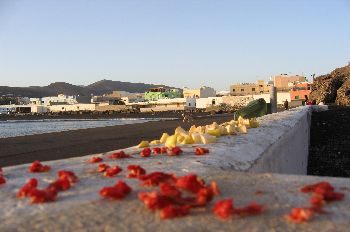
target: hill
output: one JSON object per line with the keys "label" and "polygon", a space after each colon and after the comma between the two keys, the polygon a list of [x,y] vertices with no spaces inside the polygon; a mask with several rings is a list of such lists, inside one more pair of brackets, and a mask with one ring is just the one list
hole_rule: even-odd
{"label": "hill", "polygon": [[163,85],[158,85],[139,83],[134,83],[117,81],[107,80],[101,80],[85,87],[89,89],[94,92],[95,95],[101,95],[105,93],[111,93],[111,92],[116,90],[125,91],[132,93],[142,93],[146,91],[151,88],[161,87],[170,88],[174,88]]}
{"label": "hill", "polygon": [[41,86],[18,87],[0,86],[0,96],[11,94],[16,96],[35,97],[54,96],[59,94],[74,95],[84,96],[99,95],[110,93],[113,91],[118,90],[125,91],[133,93],[142,93],[146,91],[151,88],[161,87],[170,88],[174,88],[167,86],[163,85],[159,85],[140,83],[134,83],[117,81],[107,80],[102,80],[86,86],[82,86],[74,85],[68,83],[62,82],[56,82],[49,85],[40,87]]}

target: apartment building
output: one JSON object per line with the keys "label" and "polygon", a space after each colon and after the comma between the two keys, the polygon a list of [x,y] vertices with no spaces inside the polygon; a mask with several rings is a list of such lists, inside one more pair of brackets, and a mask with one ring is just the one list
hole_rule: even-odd
{"label": "apartment building", "polygon": [[230,86],[230,95],[233,96],[238,96],[251,95],[258,94],[269,93],[270,84],[267,83],[263,80],[259,80],[254,83],[243,83],[235,84]]}

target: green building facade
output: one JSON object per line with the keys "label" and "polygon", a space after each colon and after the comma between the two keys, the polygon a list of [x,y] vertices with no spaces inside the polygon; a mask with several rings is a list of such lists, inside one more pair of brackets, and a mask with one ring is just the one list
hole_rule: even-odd
{"label": "green building facade", "polygon": [[146,101],[156,101],[159,99],[166,99],[181,98],[182,96],[181,92],[177,89],[170,89],[160,88],[156,88],[154,89],[150,89],[149,91],[145,92],[144,97]]}

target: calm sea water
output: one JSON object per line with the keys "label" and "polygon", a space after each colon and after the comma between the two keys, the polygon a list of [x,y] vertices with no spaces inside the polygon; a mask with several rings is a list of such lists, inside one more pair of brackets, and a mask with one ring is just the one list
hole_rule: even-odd
{"label": "calm sea water", "polygon": [[131,119],[104,119],[90,120],[82,119],[84,120],[70,119],[56,119],[34,120],[16,120],[0,121],[0,138],[14,137],[21,136],[37,134],[41,134],[55,132],[93,128],[128,124],[143,123],[149,121],[160,120],[158,119]]}

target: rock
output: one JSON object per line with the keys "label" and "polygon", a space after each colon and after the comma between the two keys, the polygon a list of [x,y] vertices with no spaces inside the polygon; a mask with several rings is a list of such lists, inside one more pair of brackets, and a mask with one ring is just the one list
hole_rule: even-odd
{"label": "rock", "polygon": [[343,105],[350,105],[350,75],[350,65],[340,68],[336,69],[329,74],[320,76],[315,79],[312,86],[312,90],[310,94],[310,101],[316,100],[316,103],[322,102],[327,104],[331,103],[335,103]]}
{"label": "rock", "polygon": [[337,105],[348,106],[350,106],[350,78],[348,78],[338,90],[337,92],[337,96],[336,101]]}

